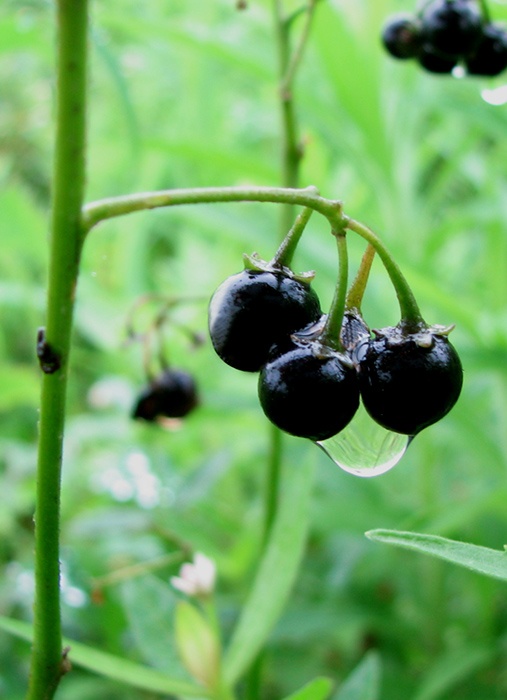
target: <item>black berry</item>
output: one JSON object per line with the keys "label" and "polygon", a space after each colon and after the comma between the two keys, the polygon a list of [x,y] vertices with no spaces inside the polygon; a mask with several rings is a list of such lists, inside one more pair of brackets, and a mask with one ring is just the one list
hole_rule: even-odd
{"label": "black berry", "polygon": [[377,337],[369,342],[360,350],[358,359],[360,391],[365,408],[374,420],[387,429],[403,434],[414,435],[444,417],[456,403],[462,387],[463,375],[461,363],[457,353],[446,336],[433,328],[413,334],[406,334],[397,326],[376,331]]}
{"label": "black berry", "polygon": [[382,41],[387,51],[394,57],[400,59],[407,59],[415,57],[418,53],[421,47],[421,30],[420,23],[414,16],[406,15],[398,15],[389,19],[385,25],[382,32]]}
{"label": "black berry", "polygon": [[468,73],[473,75],[494,76],[498,75],[507,68],[507,32],[502,28],[493,24],[488,24],[483,27],[482,35],[479,43],[474,53],[465,60]]}
{"label": "black berry", "polygon": [[171,369],[165,369],[143,389],[138,398],[132,414],[133,418],[154,422],[158,417],[182,418],[198,405],[199,401],[196,386],[193,378],[187,373],[181,370]]}
{"label": "black berry", "polygon": [[262,368],[259,378],[259,399],[264,412],[271,422],[284,431],[296,436],[318,441],[331,437],[345,428],[355,414],[359,404],[359,392],[357,374],[348,357],[323,346],[317,341],[300,341],[297,336],[283,342],[283,349],[275,347],[272,351],[272,359]]}
{"label": "black berry", "polygon": [[472,0],[434,0],[425,8],[422,18],[422,31],[424,44],[431,51],[456,58],[468,55],[474,50],[481,37],[482,19],[480,11],[476,3]]}
{"label": "black berry", "polygon": [[429,72],[440,74],[450,74],[457,64],[457,60],[455,59],[439,55],[430,50],[425,47],[420,53],[418,57],[419,62],[422,67]]}
{"label": "black berry", "polygon": [[245,270],[230,277],[221,284],[212,297],[209,308],[209,329],[212,342],[217,353],[226,363],[237,369],[254,372],[259,370],[267,360],[270,348],[284,337],[318,320],[321,314],[320,304],[316,294],[307,282],[301,282],[282,271],[261,271]]}

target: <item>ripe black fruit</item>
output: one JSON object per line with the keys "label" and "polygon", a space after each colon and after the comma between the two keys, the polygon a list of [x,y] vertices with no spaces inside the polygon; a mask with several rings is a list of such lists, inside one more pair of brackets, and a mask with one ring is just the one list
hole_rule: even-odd
{"label": "ripe black fruit", "polygon": [[461,363],[456,351],[444,334],[433,328],[414,334],[406,334],[397,326],[376,331],[377,337],[371,341],[359,363],[359,385],[364,406],[373,419],[389,430],[409,435],[415,435],[425,428],[441,419],[451,410],[458,398],[462,387],[463,375]]}
{"label": "ripe black fruit", "polygon": [[338,433],[350,422],[359,405],[359,392],[357,374],[348,357],[321,345],[318,341],[301,341],[295,336],[284,342],[283,348],[273,348],[270,361],[264,366],[259,377],[259,399],[265,414],[277,427],[293,435],[317,441],[324,440]]}
{"label": "ripe black fruit", "polygon": [[284,337],[318,320],[321,314],[320,304],[317,296],[307,282],[302,282],[282,271],[261,271],[245,270],[230,277],[221,284],[212,297],[209,308],[209,329],[212,342],[217,353],[226,363],[237,369],[254,372],[259,370],[267,360],[270,348]]}
{"label": "ripe black fruit", "polygon": [[382,41],[387,51],[393,56],[400,59],[407,59],[415,57],[418,53],[421,47],[421,29],[420,24],[415,17],[408,15],[397,15],[390,18],[383,28],[382,35]]}
{"label": "ripe black fruit", "polygon": [[450,74],[457,64],[457,59],[442,56],[435,53],[425,47],[420,53],[418,57],[419,62],[422,67],[429,72],[440,74]]}
{"label": "ripe black fruit", "polygon": [[198,405],[199,401],[196,386],[193,378],[187,373],[181,370],[171,369],[165,369],[143,390],[138,398],[132,414],[133,418],[146,420],[151,422],[162,416],[172,418],[182,418]]}
{"label": "ripe black fruit", "polygon": [[507,68],[507,34],[504,29],[493,24],[488,24],[483,27],[482,35],[479,43],[474,53],[465,60],[468,73],[473,75],[494,76],[498,75]]}
{"label": "ripe black fruit", "polygon": [[441,53],[450,57],[458,58],[469,54],[474,50],[480,39],[482,26],[482,19],[480,11],[476,3],[471,0],[434,0],[425,8],[422,18],[422,28],[423,40],[426,48],[435,53]]}

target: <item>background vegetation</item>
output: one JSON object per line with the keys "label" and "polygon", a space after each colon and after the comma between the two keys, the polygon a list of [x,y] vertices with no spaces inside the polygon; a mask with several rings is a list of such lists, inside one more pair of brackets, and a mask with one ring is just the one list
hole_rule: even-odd
{"label": "background vegetation", "polygon": [[[263,698],[280,698],[320,673],[334,677],[337,689],[370,648],[378,650],[382,668],[381,700],[496,700],[507,695],[507,590],[503,584],[428,558],[369,542],[362,533],[381,526],[432,533],[500,549],[507,540],[507,239],[505,232],[507,177],[507,108],[487,103],[480,94],[507,81],[435,77],[384,56],[377,37],[384,19],[394,11],[413,9],[408,0],[329,0],[319,3],[307,54],[295,87],[298,115],[306,147],[300,184],[318,186],[324,196],[344,199],[347,214],[369,224],[387,243],[411,283],[427,322],[458,325],[452,337],[465,365],[465,385],[459,404],[445,420],[422,433],[394,471],[367,481],[342,472],[310,443],[287,436],[285,463],[290,470],[312,459],[317,470],[310,539],[296,588],[268,647]],[[169,326],[165,342],[172,361],[196,375],[203,403],[176,431],[134,423],[129,417],[134,396],[145,381],[140,343],[125,343],[127,314],[141,294],[197,297],[203,301],[177,307],[177,320],[205,333],[207,299],[224,278],[240,269],[243,251],[270,258],[279,239],[279,211],[274,205],[228,204],[143,213],[104,223],[89,236],[79,283],[64,465],[62,543],[64,630],[69,637],[167,670],[171,665],[171,596],[167,582],[179,565],[166,563],[180,540],[216,559],[219,571],[218,602],[223,629],[229,631],[247,592],[261,546],[264,467],[270,434],[256,397],[256,378],[223,366],[208,343],[191,353],[185,337]],[[270,2],[253,0],[246,11],[237,11],[233,1],[94,0],[93,18],[87,200],[142,190],[177,187],[280,183],[281,172],[276,57]],[[32,526],[39,376],[35,355],[36,328],[44,323],[50,164],[53,135],[53,16],[51,3],[40,0],[5,0],[0,9],[0,197],[2,254],[0,264],[0,613],[30,620],[33,589]],[[317,270],[315,285],[326,307],[331,300],[336,272],[334,244],[325,225],[314,217],[297,253],[296,268]],[[60,699],[147,699],[150,695],[75,669],[58,690]],[[0,634],[0,697],[22,698],[28,666],[28,644]],[[375,264],[364,305],[366,319],[373,328],[397,323],[399,309],[381,265]],[[122,582],[108,577],[110,572],[145,563]],[[352,261],[357,267],[363,247],[350,233]],[[507,5],[491,2],[493,18],[507,20]],[[138,316],[141,329],[148,323],[148,312]]]}

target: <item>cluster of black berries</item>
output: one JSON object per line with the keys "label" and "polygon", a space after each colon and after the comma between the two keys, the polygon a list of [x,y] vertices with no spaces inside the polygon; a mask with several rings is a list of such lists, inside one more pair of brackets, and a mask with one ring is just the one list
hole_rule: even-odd
{"label": "cluster of black berries", "polygon": [[496,76],[507,68],[507,32],[500,26],[485,20],[475,0],[432,0],[416,15],[396,15],[387,22],[382,33],[382,40],[385,47],[392,56],[401,59],[415,58],[423,68],[430,72],[443,74],[451,73],[457,65],[462,64],[469,75]]}
{"label": "cluster of black berries", "polygon": [[247,269],[225,280],[212,297],[209,309],[209,327],[212,343],[219,356],[228,364],[243,371],[260,372],[258,389],[260,402],[267,417],[279,428],[293,435],[321,442],[342,431],[354,416],[361,398],[372,418],[387,429],[412,436],[445,416],[458,399],[462,383],[462,370],[458,355],[446,336],[449,330],[438,327],[422,327],[409,332],[402,325],[377,331],[374,340],[359,313],[351,311],[345,314],[341,334],[342,351],[334,350],[325,339],[326,317],[322,315],[319,301],[309,282],[296,277],[288,268],[257,269]]}

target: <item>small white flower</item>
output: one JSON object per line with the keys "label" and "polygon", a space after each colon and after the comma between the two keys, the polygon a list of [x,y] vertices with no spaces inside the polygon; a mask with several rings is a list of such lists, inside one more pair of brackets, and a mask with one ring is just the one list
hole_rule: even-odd
{"label": "small white flower", "polygon": [[209,595],[213,591],[216,577],[216,567],[214,561],[198,551],[194,556],[193,563],[186,563],[181,566],[179,576],[175,576],[171,577],[170,581],[174,588],[181,591],[187,595],[196,597]]}

